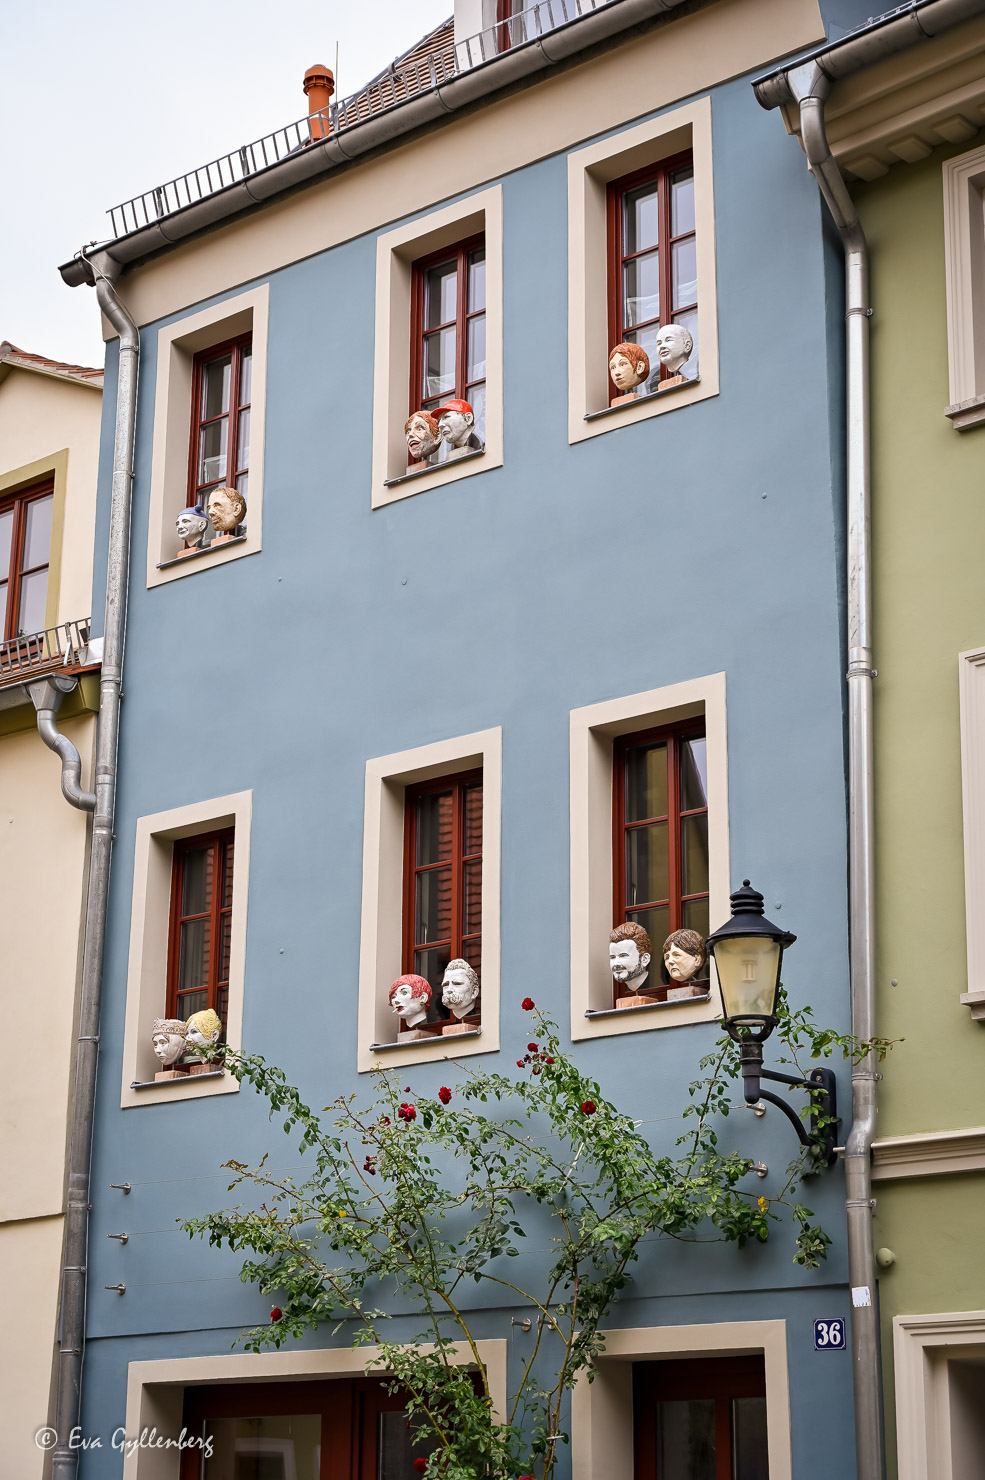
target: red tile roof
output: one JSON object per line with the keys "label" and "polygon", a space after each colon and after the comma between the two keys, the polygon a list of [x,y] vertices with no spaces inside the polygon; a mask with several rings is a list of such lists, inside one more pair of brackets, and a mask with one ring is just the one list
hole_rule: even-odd
{"label": "red tile roof", "polygon": [[44,356],[25,351],[13,345],[8,341],[2,341],[0,345],[0,363],[41,371],[102,386],[103,380],[103,373],[102,369],[60,362]]}

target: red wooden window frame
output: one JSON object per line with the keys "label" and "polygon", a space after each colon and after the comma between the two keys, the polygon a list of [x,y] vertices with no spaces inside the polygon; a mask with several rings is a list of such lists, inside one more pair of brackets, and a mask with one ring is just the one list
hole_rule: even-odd
{"label": "red wooden window frame", "polygon": [[[644,909],[669,906],[669,934],[684,927],[683,907],[685,903],[708,899],[709,890],[683,893],[682,820],[689,817],[708,815],[708,807],[684,808],[681,792],[681,744],[686,741],[706,738],[705,720],[700,716],[616,738],[613,750],[613,925],[621,925]],[[669,863],[668,874],[670,894],[668,898],[627,904],[626,834],[634,829],[666,821]],[[629,750],[657,742],[667,742],[668,810],[666,814],[627,822],[626,817],[626,761]],[[652,956],[649,981],[655,983],[657,979],[662,941],[651,940]],[[626,995],[621,984],[616,983],[616,996]]]}
{"label": "red wooden window frame", "polygon": [[[181,995],[192,995],[192,991],[179,993],[180,944],[182,923],[198,919],[208,919],[209,929],[207,996],[206,1008],[215,1010],[225,1026],[229,982],[228,975],[221,976],[224,937],[227,920],[231,919],[234,863],[234,848],[227,853],[227,845],[234,843],[234,828],[226,828],[176,841],[173,853],[167,982],[166,1016],[186,1019],[180,1000]],[[201,913],[183,916],[181,912],[185,857],[190,852],[206,848],[212,849],[211,874],[211,898],[207,909]],[[223,903],[228,892],[230,904]]]}
{"label": "red wooden window frame", "polygon": [[[463,919],[465,866],[469,863],[482,862],[482,852],[465,854],[465,793],[471,787],[482,786],[483,772],[479,769],[430,780],[407,787],[405,794],[405,842],[403,932],[403,972],[416,973],[416,952],[448,946],[450,959],[466,958],[466,946],[477,941],[479,945],[479,960],[471,962],[481,980],[481,942],[482,938],[481,893],[478,931],[465,932]],[[452,841],[449,860],[425,865],[417,865],[417,803],[422,796],[447,790],[452,791]],[[417,877],[422,873],[447,867],[450,861],[452,883],[450,912],[451,935],[433,941],[419,942],[416,938]]]}
{"label": "red wooden window frame", "polygon": [[[693,151],[685,151],[610,182],[607,187],[608,322],[610,347],[626,341],[629,334],[639,335],[641,329],[674,321],[677,316],[697,308],[697,301],[673,308],[672,245],[696,236],[695,230],[671,236],[671,177],[676,171],[693,166]],[[625,254],[623,199],[627,192],[652,182],[658,188],[658,215],[659,313],[655,318],[633,325],[624,323],[623,267],[626,262],[654,250],[651,246],[631,254]],[[670,378],[664,367],[651,364],[650,381],[658,367],[661,381]]]}
{"label": "red wooden window frame", "polygon": [[[423,257],[413,263],[412,278],[410,414],[425,407],[428,400],[444,402],[451,399],[462,399],[473,405],[469,392],[486,385],[486,376],[469,381],[467,377],[468,321],[486,315],[485,301],[481,309],[471,310],[468,305],[468,258],[470,253],[485,245],[485,233],[480,233]],[[437,397],[424,397],[424,355],[425,337],[452,326],[452,320],[425,330],[425,300],[427,273],[430,268],[456,259],[456,357],[455,388]]]}
{"label": "red wooden window frame", "polygon": [[[252,353],[252,331],[198,353],[194,358],[192,382],[192,403],[187,506],[191,507],[198,503],[204,492],[218,486],[238,487],[238,479],[249,473],[249,464],[239,467],[239,422],[241,413],[251,408],[251,401],[240,402],[242,359],[247,348]],[[226,472],[220,480],[198,481],[200,434],[203,426],[228,419]],[[227,355],[231,357],[229,410],[211,418],[202,418],[203,369],[206,365]]]}
{"label": "red wooden window frame", "polygon": [[[0,572],[0,581],[6,581],[6,607],[0,640],[8,641],[18,637],[17,627],[23,578],[42,571],[50,571],[51,544],[50,539],[45,563],[27,569],[22,567],[25,545],[27,510],[30,504],[54,495],[54,480],[46,480],[0,500],[0,514],[13,511],[9,561],[6,573]],[[30,632],[21,636],[31,636]]]}
{"label": "red wooden window frame", "polygon": [[765,1366],[762,1356],[745,1355],[731,1358],[669,1360],[633,1363],[634,1480],[665,1480],[658,1472],[656,1405],[662,1401],[710,1399],[715,1401],[716,1480],[733,1480],[732,1451],[732,1398],[766,1397]]}
{"label": "red wooden window frame", "polygon": [[[216,1419],[314,1415],[321,1418],[321,1447],[320,1480],[376,1480],[378,1472],[378,1438],[380,1413],[405,1409],[408,1400],[399,1393],[386,1392],[387,1379],[363,1378],[268,1382],[189,1387],[185,1390],[182,1421],[191,1439],[203,1438],[208,1422]],[[179,1480],[200,1480],[202,1448],[184,1448],[181,1453]]]}

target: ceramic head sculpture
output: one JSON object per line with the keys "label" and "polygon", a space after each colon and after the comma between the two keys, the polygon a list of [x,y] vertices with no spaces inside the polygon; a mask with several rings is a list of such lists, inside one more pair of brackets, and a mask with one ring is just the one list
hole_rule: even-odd
{"label": "ceramic head sculpture", "polygon": [[609,356],[609,375],[620,394],[612,399],[612,404],[617,404],[625,399],[631,399],[634,388],[646,379],[650,372],[650,361],[646,352],[640,345],[623,342],[613,347]]}
{"label": "ceramic head sculpture", "polygon": [[662,954],[667,976],[675,982],[682,983],[690,981],[700,973],[706,962],[707,952],[705,940],[699,932],[689,929],[681,929],[668,936],[663,945]]}
{"label": "ceramic head sculpture", "polygon": [[421,410],[412,414],[405,423],[404,431],[408,457],[408,465],[426,464],[428,460],[440,447],[441,437],[436,416],[427,411]]}
{"label": "ceramic head sculpture", "polygon": [[610,933],[609,944],[610,971],[615,981],[632,993],[637,992],[646,980],[652,949],[647,931],[636,922],[628,922],[614,928]]}
{"label": "ceramic head sculpture", "polygon": [[213,1009],[205,1009],[192,1015],[188,1020],[185,1030],[185,1036],[189,1047],[196,1050],[214,1048],[218,1042],[221,1032],[221,1021]]}
{"label": "ceramic head sculpture", "polygon": [[208,505],[208,517],[219,538],[231,536],[242,522],[246,513],[246,502],[242,494],[232,488],[225,487],[213,489],[209,496]]}
{"label": "ceramic head sculpture", "polygon": [[424,1023],[432,1000],[432,989],[427,979],[415,974],[405,974],[394,981],[389,990],[389,1000],[392,1010],[400,1019],[402,1028],[415,1028]]}
{"label": "ceramic head sculpture", "polygon": [[158,1018],[154,1020],[152,1036],[154,1053],[164,1067],[170,1067],[179,1059],[187,1047],[185,1035],[186,1025],[183,1020]]}
{"label": "ceramic head sculpture", "polygon": [[180,539],[184,541],[187,550],[201,548],[205,533],[210,524],[210,519],[200,504],[181,509],[176,519],[176,531]]}
{"label": "ceramic head sculpture", "polygon": [[685,381],[686,377],[679,373],[682,367],[690,357],[693,351],[693,338],[689,331],[680,324],[672,323],[661,327],[656,336],[655,348],[660,364],[670,372],[670,378],[661,381],[658,389]]}
{"label": "ceramic head sculpture", "polygon": [[471,1013],[479,995],[480,987],[479,979],[475,971],[463,958],[451,960],[446,967],[442,983],[442,1001],[454,1018],[461,1019]]}
{"label": "ceramic head sculpture", "polygon": [[482,450],[483,444],[474,431],[474,414],[472,406],[466,401],[461,399],[452,399],[431,413],[437,419],[441,440],[448,446],[448,457],[460,456],[470,451]]}

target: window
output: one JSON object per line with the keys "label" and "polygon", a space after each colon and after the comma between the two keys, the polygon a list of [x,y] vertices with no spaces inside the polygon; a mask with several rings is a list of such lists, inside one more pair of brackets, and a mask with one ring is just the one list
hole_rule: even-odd
{"label": "window", "polygon": [[485,441],[486,323],[485,249],[484,236],[478,236],[439,251],[414,263],[412,323],[410,412],[435,409],[452,398],[468,401],[475,415],[474,434],[480,443]]}
{"label": "window", "polygon": [[0,502],[0,640],[9,640],[45,630],[54,497],[53,484],[49,481]]}
{"label": "window", "polygon": [[767,1435],[765,1365],[761,1355],[719,1359],[634,1363],[633,1382],[635,1480],[768,1480],[769,1466]]}
{"label": "window", "polygon": [[[689,151],[611,182],[606,190],[609,256],[609,316],[610,346],[625,342],[642,345],[650,358],[651,374],[640,390],[655,391],[676,373],[691,379],[696,374],[698,327],[697,296],[697,252],[693,163]],[[661,324],[677,323],[690,334],[694,347],[686,363],[676,372],[659,363],[655,341]]]}
{"label": "window", "polygon": [[231,828],[177,842],[174,847],[168,974],[167,1016],[186,1020],[193,1014],[211,1007],[225,1024],[227,1014],[232,924],[234,832]]}
{"label": "window", "polygon": [[238,1480],[323,1480],[343,1474],[357,1480],[417,1480],[416,1460],[428,1458],[437,1448],[437,1440],[414,1441],[408,1425],[406,1398],[386,1391],[386,1378],[366,1378],[190,1387],[186,1389],[182,1421],[193,1444],[182,1450],[180,1480],[216,1480],[234,1474]]}
{"label": "window", "polygon": [[[252,336],[248,334],[209,349],[195,356],[192,395],[192,418],[188,505],[207,507],[209,494],[215,487],[235,487],[244,497],[248,497],[252,379]],[[207,530],[206,541],[213,537]]]}
{"label": "window", "polygon": [[[645,928],[652,944],[651,983],[656,984],[661,947],[668,934],[686,927],[707,936],[709,929],[709,868],[707,750],[703,718],[620,737],[613,749],[614,925],[633,922]],[[667,999],[666,974],[663,985],[652,992],[655,1000]],[[617,986],[617,997],[625,993]]]}
{"label": "window", "polygon": [[950,404],[944,413],[957,431],[967,430],[985,422],[985,232],[983,228],[983,199],[985,195],[985,147],[943,161],[945,269]]}
{"label": "window", "polygon": [[409,787],[405,795],[406,831],[403,970],[427,978],[434,992],[433,1010],[440,1001],[440,985],[449,960],[462,958],[481,975],[482,913],[482,771],[474,771]]}

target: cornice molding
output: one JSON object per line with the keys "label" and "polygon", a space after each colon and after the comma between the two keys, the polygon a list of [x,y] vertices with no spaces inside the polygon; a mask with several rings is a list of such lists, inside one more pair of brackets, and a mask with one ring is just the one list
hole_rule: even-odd
{"label": "cornice molding", "polygon": [[877,1139],[873,1144],[872,1180],[885,1180],[980,1171],[985,1170],[985,1126],[945,1131]]}

